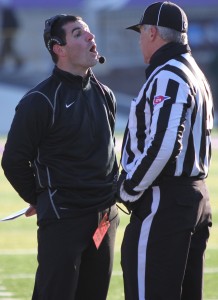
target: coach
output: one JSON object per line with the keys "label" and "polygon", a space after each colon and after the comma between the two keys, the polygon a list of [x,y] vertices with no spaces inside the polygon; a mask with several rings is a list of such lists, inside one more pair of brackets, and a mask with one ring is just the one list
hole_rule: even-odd
{"label": "coach", "polygon": [[139,41],[145,64],[150,64],[146,70],[146,81],[137,97],[132,100],[128,122],[124,137],[122,151],[122,165],[123,169],[118,183],[120,200],[132,211],[130,222],[126,229],[122,245],[122,265],[124,276],[125,300],[167,300],[202,300],[203,259],[211,224],[211,210],[208,193],[205,183],[205,179],[208,175],[211,156],[211,141],[210,137],[213,124],[213,110],[212,97],[208,82],[192,56],[187,37],[188,21],[185,12],[176,4],[169,2],[156,2],[147,8],[138,24],[127,28],[139,32]]}
{"label": "coach", "polygon": [[114,136],[116,100],[112,91],[96,79],[92,69],[100,59],[98,53],[94,35],[80,16],[60,14],[45,21],[44,38],[45,44],[55,65],[52,74],[27,93],[18,104],[5,147],[2,160],[2,166],[9,181],[22,198],[30,204],[26,216],[37,213],[38,232],[38,264],[32,300],[106,300],[112,271],[116,230],[119,222],[119,217],[115,203],[114,188],[114,182],[117,176],[117,167],[114,144]]}

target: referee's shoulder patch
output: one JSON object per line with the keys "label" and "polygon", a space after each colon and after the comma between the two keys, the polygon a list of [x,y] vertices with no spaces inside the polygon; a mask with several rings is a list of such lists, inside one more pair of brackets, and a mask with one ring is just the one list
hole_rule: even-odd
{"label": "referee's shoulder patch", "polygon": [[160,95],[156,95],[155,97],[154,95],[153,104],[156,105],[162,102],[170,99],[172,97]]}

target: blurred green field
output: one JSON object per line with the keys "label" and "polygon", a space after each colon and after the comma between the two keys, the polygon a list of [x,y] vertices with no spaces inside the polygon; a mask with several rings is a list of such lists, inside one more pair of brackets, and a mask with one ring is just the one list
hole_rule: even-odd
{"label": "blurred green field", "polygon": [[[0,299],[9,299],[30,300],[34,282],[34,277],[37,264],[36,259],[37,248],[36,235],[37,226],[36,225],[36,217],[26,218],[22,217],[12,221],[0,223]],[[205,275],[204,300],[218,300],[218,209],[218,186],[217,182],[218,166],[218,150],[214,150],[210,173],[207,181],[211,198],[211,203],[213,211],[213,226],[211,230],[211,234],[206,254],[205,267]],[[109,293],[107,300],[124,300],[122,274],[120,264],[120,247],[125,227],[128,222],[129,216],[120,211],[121,222],[117,232],[114,267]],[[0,219],[12,213],[23,208],[28,205],[22,201],[4,177],[1,167],[0,168]],[[0,145],[4,143],[4,138],[0,139]]]}

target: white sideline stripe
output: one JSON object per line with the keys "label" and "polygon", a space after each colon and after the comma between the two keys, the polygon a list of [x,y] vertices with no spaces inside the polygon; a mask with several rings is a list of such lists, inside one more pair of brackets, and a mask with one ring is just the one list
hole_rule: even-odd
{"label": "white sideline stripe", "polygon": [[[14,294],[10,292],[8,292],[4,286],[0,285],[0,299],[2,300],[6,299],[4,300],[12,300],[15,298],[8,298],[14,296]],[[6,297],[7,298],[2,298],[2,297]]]}
{"label": "white sideline stripe", "polygon": [[5,291],[0,291],[0,298],[2,296],[7,297],[11,296],[9,297],[13,296],[13,293]]}
{"label": "white sideline stripe", "polygon": [[35,274],[28,274],[22,273],[24,274],[20,273],[22,274],[15,274],[5,275],[1,275],[1,278],[4,279],[30,279],[35,278]]}
{"label": "white sideline stripe", "polygon": [[28,255],[37,254],[37,250],[35,249],[22,249],[10,250],[6,249],[4,250],[0,250],[0,255]]}
{"label": "white sideline stripe", "polygon": [[216,273],[218,273],[218,267],[214,268],[205,268],[204,271],[205,274]]}
{"label": "white sideline stripe", "polygon": [[207,254],[207,250],[218,250],[218,246],[216,245],[211,245],[211,246],[206,248],[206,252]]}

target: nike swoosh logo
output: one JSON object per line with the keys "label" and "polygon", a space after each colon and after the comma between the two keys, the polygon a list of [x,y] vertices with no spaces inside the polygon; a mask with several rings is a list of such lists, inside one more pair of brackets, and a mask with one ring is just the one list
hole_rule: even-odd
{"label": "nike swoosh logo", "polygon": [[68,108],[74,104],[75,102],[74,100],[72,103],[68,104],[66,104],[66,108]]}

